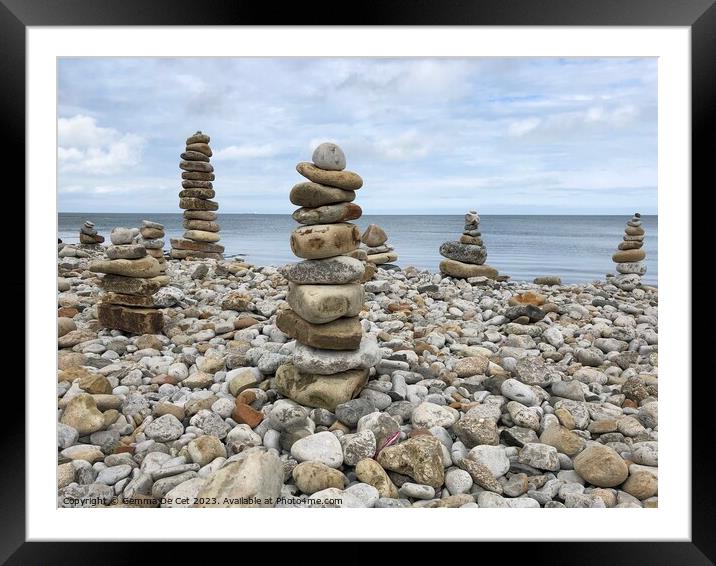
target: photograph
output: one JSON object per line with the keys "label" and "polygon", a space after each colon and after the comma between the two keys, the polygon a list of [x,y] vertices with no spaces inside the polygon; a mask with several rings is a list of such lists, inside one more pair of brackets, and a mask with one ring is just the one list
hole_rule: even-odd
{"label": "photograph", "polygon": [[659,262],[658,57],[413,57],[59,56],[56,61],[57,273],[56,508],[69,508],[658,508]]}

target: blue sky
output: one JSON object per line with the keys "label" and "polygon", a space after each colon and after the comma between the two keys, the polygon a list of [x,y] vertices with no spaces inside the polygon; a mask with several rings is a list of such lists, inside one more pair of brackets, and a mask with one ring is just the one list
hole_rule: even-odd
{"label": "blue sky", "polygon": [[294,170],[297,161],[310,161],[313,148],[324,140],[336,142],[345,150],[349,169],[361,174],[365,182],[356,199],[366,214],[458,214],[472,208],[484,214],[654,214],[657,210],[657,60],[652,58],[77,58],[60,59],[58,125],[59,211],[67,212],[178,212],[179,156],[189,135],[200,129],[211,136],[219,213],[291,213],[288,191],[303,178]]}

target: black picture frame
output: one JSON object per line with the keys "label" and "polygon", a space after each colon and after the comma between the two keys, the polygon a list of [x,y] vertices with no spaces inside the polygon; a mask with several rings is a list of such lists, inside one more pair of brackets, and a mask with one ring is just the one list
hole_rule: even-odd
{"label": "black picture frame", "polygon": [[[705,177],[713,159],[714,124],[713,111],[716,106],[716,7],[713,0],[478,0],[468,1],[384,0],[369,5],[347,4],[343,8],[310,10],[304,3],[284,4],[279,8],[268,3],[222,0],[195,2],[183,0],[0,0],[0,130],[16,150],[25,138],[25,39],[27,26],[168,25],[446,25],[475,26],[514,25],[601,26],[689,26],[691,33],[692,121],[692,185]],[[526,558],[530,563],[615,564],[715,564],[716,556],[716,502],[712,468],[707,464],[708,449],[714,442],[705,415],[709,414],[709,395],[697,395],[692,398],[692,495],[692,542],[494,543],[509,546],[510,562]],[[22,462],[19,466],[0,465],[0,561],[9,564],[78,564],[83,563],[124,564],[149,555],[151,544],[125,543],[25,543],[25,430],[6,426],[3,435],[3,462]],[[161,547],[162,561],[185,559],[186,545],[172,544]],[[25,293],[24,270],[19,272],[10,291],[17,296]],[[222,543],[211,553],[216,558],[233,559]],[[24,187],[24,154],[16,164]],[[25,423],[23,406],[12,422]],[[692,375],[666,376],[686,382]],[[22,385],[15,385],[15,394],[25,395]],[[450,553],[457,560],[463,544]],[[24,199],[18,199],[17,210],[24,210]],[[692,352],[682,352],[689,360]],[[683,188],[688,197],[691,187]]]}

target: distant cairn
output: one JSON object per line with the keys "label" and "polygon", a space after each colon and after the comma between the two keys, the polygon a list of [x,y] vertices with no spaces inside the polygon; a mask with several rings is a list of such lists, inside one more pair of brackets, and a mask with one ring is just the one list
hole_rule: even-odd
{"label": "distant cairn", "polygon": [[134,334],[157,334],[163,329],[163,313],[156,308],[153,295],[168,283],[169,279],[163,273],[163,266],[154,256],[148,255],[146,246],[136,240],[139,230],[127,228],[115,228],[110,235],[112,244],[106,248],[107,259],[95,261],[90,265],[90,271],[105,274],[99,283],[104,292],[101,296],[97,308],[98,321],[102,327],[119,330]]}
{"label": "distant cairn", "polygon": [[440,263],[439,268],[442,274],[458,278],[485,277],[496,280],[499,276],[497,270],[485,263],[487,256],[487,251],[484,245],[479,227],[480,219],[476,211],[472,210],[465,214],[464,229],[459,241],[449,241],[442,244],[439,251],[442,256],[447,258]]}
{"label": "distant cairn", "polygon": [[[375,224],[370,224],[361,236],[361,244],[360,248],[366,252],[366,261],[374,266],[379,266],[386,269],[397,269],[397,266],[392,265],[392,262],[397,261],[398,255],[394,252],[394,248],[387,243],[388,237],[384,230],[379,226]],[[375,273],[375,267],[371,270]]]}
{"label": "distant cairn", "polygon": [[618,246],[618,251],[613,254],[612,259],[616,263],[617,276],[607,275],[608,281],[623,290],[630,291],[641,285],[641,278],[647,270],[644,260],[646,256],[643,246],[645,231],[642,226],[641,213],[635,213],[630,220],[626,223],[623,240]]}
{"label": "distant cairn", "polygon": [[89,221],[85,221],[82,227],[80,228],[79,237],[80,244],[89,245],[95,245],[102,244],[105,240],[104,236],[99,235],[97,231],[93,222]]}
{"label": "distant cairn", "polygon": [[179,206],[184,210],[183,226],[186,230],[182,239],[171,239],[171,248],[170,256],[175,259],[184,259],[189,257],[219,259],[223,257],[224,247],[218,243],[220,227],[217,221],[218,202],[211,200],[216,195],[212,183],[215,179],[214,169],[210,162],[212,151],[209,145],[210,136],[198,131],[187,139],[185,150],[181,155],[180,167],[182,171],[182,190],[179,194],[180,200]]}

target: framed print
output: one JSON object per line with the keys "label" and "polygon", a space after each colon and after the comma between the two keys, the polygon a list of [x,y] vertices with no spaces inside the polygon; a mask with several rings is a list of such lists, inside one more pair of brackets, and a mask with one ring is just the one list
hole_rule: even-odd
{"label": "framed print", "polygon": [[[382,4],[345,21],[331,13],[273,13],[261,7],[169,3],[13,2],[1,4],[3,130],[10,139],[25,139],[23,168],[14,147],[6,149],[6,168],[24,171],[24,200],[15,188],[7,217],[25,216],[26,271],[7,269],[14,295],[25,290],[26,361],[24,406],[8,381],[8,399],[26,415],[6,420],[2,558],[12,564],[124,557],[123,541],[372,541],[527,542],[509,550],[542,562],[563,555],[589,563],[713,563],[713,497],[708,464],[708,386],[691,379],[691,187],[705,169],[712,125],[716,9],[711,1],[668,2],[553,2]],[[54,392],[44,375],[57,375]]]}

